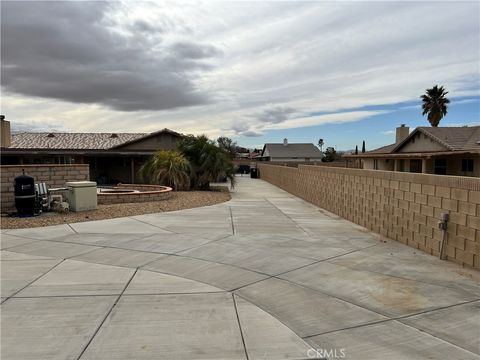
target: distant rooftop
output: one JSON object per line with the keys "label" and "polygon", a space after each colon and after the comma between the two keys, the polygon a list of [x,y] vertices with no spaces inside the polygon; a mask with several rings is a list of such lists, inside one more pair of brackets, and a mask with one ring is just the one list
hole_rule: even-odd
{"label": "distant rooftop", "polygon": [[319,158],[324,157],[320,151],[314,144],[310,143],[289,143],[286,145],[283,143],[266,143],[262,152],[262,156],[266,149],[267,149],[270,157],[291,158],[298,157]]}

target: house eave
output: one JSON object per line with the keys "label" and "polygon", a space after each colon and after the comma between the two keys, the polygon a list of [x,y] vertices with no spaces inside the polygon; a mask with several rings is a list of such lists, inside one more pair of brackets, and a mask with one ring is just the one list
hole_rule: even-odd
{"label": "house eave", "polygon": [[148,156],[152,155],[156,151],[134,151],[122,150],[124,151],[105,149],[17,149],[1,148],[1,156],[8,155],[13,156],[36,155],[70,155],[93,156]]}
{"label": "house eave", "polygon": [[351,154],[342,156],[345,158],[357,159],[368,158],[381,158],[385,159],[394,158],[430,158],[442,156],[472,155],[480,155],[480,150],[467,150],[463,151],[455,151],[433,152],[411,153],[391,153],[369,154],[365,153],[356,155],[357,154]]}

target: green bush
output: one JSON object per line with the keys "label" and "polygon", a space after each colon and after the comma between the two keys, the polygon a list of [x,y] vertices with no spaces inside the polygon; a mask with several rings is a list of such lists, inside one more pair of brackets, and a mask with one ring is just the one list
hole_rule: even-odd
{"label": "green bush", "polygon": [[188,159],[190,166],[190,184],[193,189],[199,189],[206,190],[210,188],[210,182],[215,182],[226,178],[230,180],[232,188],[235,184],[234,167],[229,154],[216,145],[204,135],[198,136],[189,135],[180,141],[178,148],[181,153]]}
{"label": "green bush", "polygon": [[234,169],[230,154],[203,135],[199,136],[188,135],[181,140],[176,151],[171,151],[160,150],[149,159],[140,169],[139,174],[142,181],[169,186],[177,190],[192,189],[209,190],[211,182],[221,181],[229,178],[232,188],[235,184]]}
{"label": "green bush", "polygon": [[171,187],[175,190],[181,190],[188,189],[190,185],[190,179],[189,175],[190,171],[190,166],[188,161],[183,154],[178,151],[168,151],[160,150],[151,157],[140,169],[140,176],[143,181],[167,186]]}

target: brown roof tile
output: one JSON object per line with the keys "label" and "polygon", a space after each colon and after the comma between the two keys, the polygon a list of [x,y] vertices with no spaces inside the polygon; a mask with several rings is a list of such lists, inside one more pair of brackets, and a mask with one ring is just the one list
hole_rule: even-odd
{"label": "brown roof tile", "polygon": [[[388,145],[369,151],[368,151],[365,153],[372,154],[386,154],[391,153],[391,151],[395,148],[396,144],[395,143],[393,144]],[[359,155],[361,155],[360,152]]]}
{"label": "brown roof tile", "polygon": [[421,127],[416,128],[434,140],[442,144],[452,151],[480,150],[480,126],[474,126],[470,127]]}
{"label": "brown roof tile", "polygon": [[451,151],[480,151],[480,126],[473,126],[469,127],[418,127],[404,140],[398,144],[392,144],[384,146],[365,153],[369,155],[380,154],[388,154],[395,153],[418,132],[421,132],[433,140],[439,143]]}
{"label": "brown roof tile", "polygon": [[298,157],[322,158],[323,156],[319,149],[311,143],[289,143],[286,146],[282,143],[268,143],[264,145],[264,149],[267,149],[270,157],[283,157],[287,158]]}
{"label": "brown roof tile", "polygon": [[20,133],[12,134],[12,141],[9,149],[44,149],[93,150],[102,150],[109,149],[127,142],[142,138],[150,134],[142,133],[57,133],[58,132],[50,133],[43,132],[41,133]]}

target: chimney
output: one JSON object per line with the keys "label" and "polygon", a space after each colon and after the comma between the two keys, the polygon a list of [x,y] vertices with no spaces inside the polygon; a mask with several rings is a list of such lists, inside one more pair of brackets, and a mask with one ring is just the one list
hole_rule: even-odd
{"label": "chimney", "polygon": [[10,147],[11,143],[11,137],[10,122],[5,120],[5,116],[4,115],[0,115],[0,123],[1,121],[0,130],[0,147],[3,148]]}
{"label": "chimney", "polygon": [[283,143],[284,146],[288,146],[288,139],[286,138],[284,138]]}
{"label": "chimney", "polygon": [[409,129],[409,127],[406,127],[405,124],[401,124],[401,126],[396,128],[396,144],[398,144],[404,140],[406,138],[407,138],[410,132]]}

